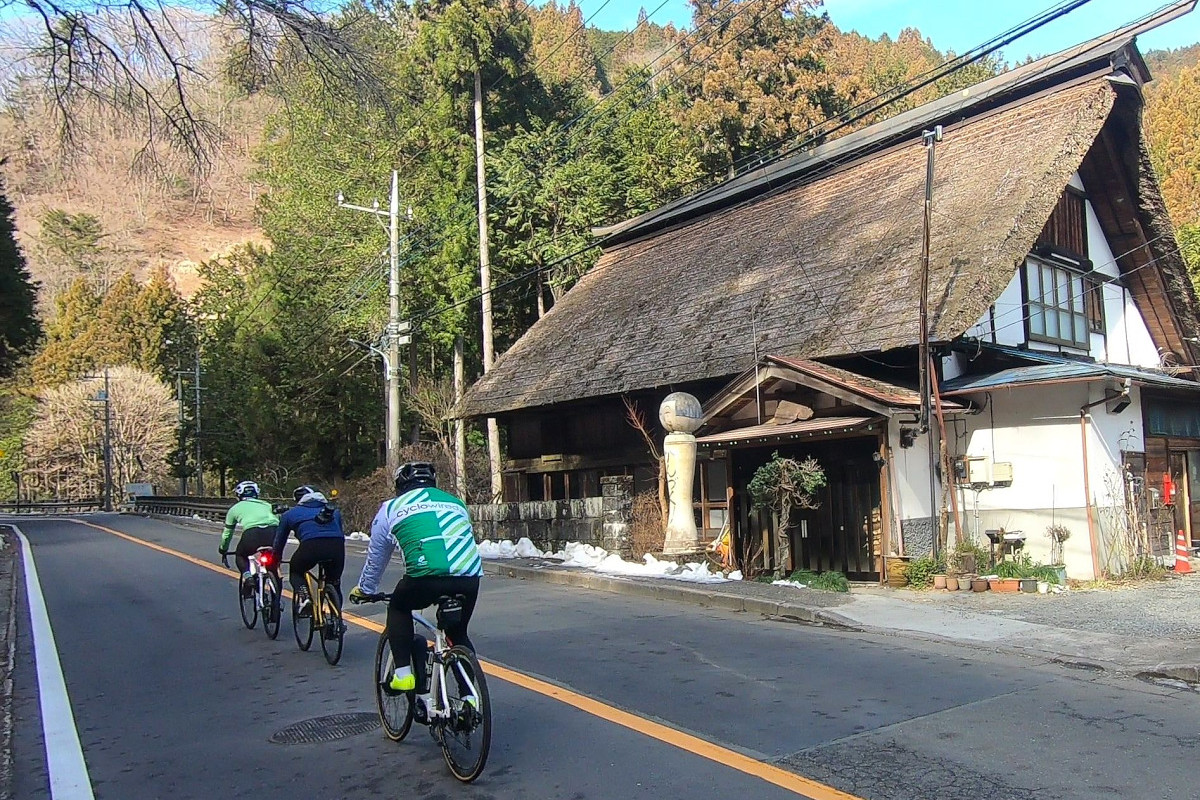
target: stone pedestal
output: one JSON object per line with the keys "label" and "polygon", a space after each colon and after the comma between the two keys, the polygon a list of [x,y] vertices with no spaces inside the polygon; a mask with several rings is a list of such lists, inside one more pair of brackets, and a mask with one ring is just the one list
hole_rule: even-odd
{"label": "stone pedestal", "polygon": [[663,454],[668,485],[669,511],[663,553],[668,554],[693,553],[703,548],[695,523],[693,507],[693,487],[696,459],[696,439],[693,433],[699,426],[701,415],[700,403],[694,396],[684,393],[671,393],[660,406],[660,420],[668,433],[664,441]]}

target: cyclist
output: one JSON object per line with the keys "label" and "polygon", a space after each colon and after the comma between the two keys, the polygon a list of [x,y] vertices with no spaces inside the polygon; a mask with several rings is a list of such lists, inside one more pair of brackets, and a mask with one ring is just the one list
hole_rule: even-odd
{"label": "cyclist", "polygon": [[260,547],[271,546],[279,520],[273,509],[272,504],[259,498],[260,488],[254,481],[241,481],[233,491],[238,500],[227,513],[219,549],[223,564],[228,567],[228,547],[237,524],[242,526],[242,533],[235,551],[235,564],[243,577],[242,592],[247,596],[254,591],[248,575],[249,559]]}
{"label": "cyclist", "polygon": [[290,559],[289,578],[300,615],[312,612],[303,575],[321,562],[326,563],[326,580],[335,590],[340,603],[340,582],[345,560],[345,540],[340,511],[333,506],[320,491],[310,485],[301,485],[294,490],[293,495],[296,505],[284,513],[279,521],[273,544],[277,564],[281,558],[289,535],[293,532],[300,543]]}
{"label": "cyclist", "polygon": [[445,595],[464,595],[461,621],[445,630],[450,642],[473,649],[466,630],[478,596],[482,564],[467,507],[462,500],[437,488],[434,465],[427,462],[409,462],[397,469],[394,480],[396,497],[383,503],[372,523],[367,558],[357,585],[351,592],[352,601],[379,593],[378,584],[394,550],[400,548],[405,572],[396,585],[387,612],[386,624],[395,670],[388,687],[394,691],[416,691],[428,705],[425,654],[427,643],[423,636],[415,634],[411,611],[428,607]]}

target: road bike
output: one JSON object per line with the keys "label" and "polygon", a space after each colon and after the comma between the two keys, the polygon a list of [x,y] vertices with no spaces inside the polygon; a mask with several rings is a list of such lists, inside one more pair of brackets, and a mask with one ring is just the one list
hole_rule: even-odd
{"label": "road bike", "polygon": [[[441,749],[451,773],[460,781],[472,782],[482,773],[489,753],[491,733],[490,698],[483,672],[475,654],[468,647],[449,644],[443,628],[457,623],[462,612],[463,595],[439,597],[435,627],[414,610],[412,615],[416,624],[433,635],[433,647],[427,650],[426,670],[432,707],[427,710],[420,708],[414,691],[395,691],[389,686],[395,667],[386,629],[380,636],[375,659],[374,684],[378,710],[385,735],[397,743],[407,736],[414,721],[427,725],[432,737]],[[388,602],[392,596],[379,593],[354,602]]]}
{"label": "road bike", "polygon": [[[242,619],[247,629],[253,629],[261,613],[263,621],[263,628],[269,639],[275,639],[278,635],[280,624],[281,592],[280,579],[272,570],[275,565],[274,553],[271,547],[260,547],[248,560],[248,571],[242,574],[238,583],[239,603]],[[247,581],[253,589],[249,592],[246,591]]]}
{"label": "road bike", "polygon": [[308,597],[313,600],[305,609],[300,608],[306,598],[303,592],[293,598],[292,615],[295,637],[300,650],[307,651],[310,647],[315,633],[319,634],[321,645],[326,661],[331,665],[336,665],[340,659],[343,647],[345,629],[337,590],[327,579],[325,562],[320,562],[317,566],[318,575],[315,579],[310,571],[304,574]]}

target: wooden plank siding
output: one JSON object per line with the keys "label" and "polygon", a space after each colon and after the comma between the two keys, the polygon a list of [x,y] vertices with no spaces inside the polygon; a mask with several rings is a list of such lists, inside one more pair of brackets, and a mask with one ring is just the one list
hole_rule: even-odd
{"label": "wooden plank siding", "polygon": [[1069,185],[1060,198],[1036,243],[1034,248],[1045,247],[1082,260],[1088,259],[1085,195]]}

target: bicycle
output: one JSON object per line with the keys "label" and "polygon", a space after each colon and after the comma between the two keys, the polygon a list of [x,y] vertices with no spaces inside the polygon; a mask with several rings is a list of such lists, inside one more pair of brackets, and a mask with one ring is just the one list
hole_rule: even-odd
{"label": "bicycle", "polygon": [[[433,634],[433,647],[427,651],[427,673],[433,706],[428,712],[428,718],[418,714],[414,691],[396,692],[389,685],[395,666],[386,630],[380,636],[375,659],[375,690],[378,710],[385,735],[392,741],[400,742],[407,736],[414,721],[427,725],[433,738],[440,748],[451,773],[463,783],[473,782],[482,772],[489,753],[491,733],[490,697],[482,669],[473,651],[463,645],[449,646],[444,630],[446,625],[455,623],[462,610],[463,595],[441,596],[437,602],[437,626],[432,625],[415,611],[411,613],[417,625]],[[388,602],[391,594],[377,594],[354,602]],[[472,696],[476,699],[475,705],[465,699]]]}
{"label": "bicycle", "polygon": [[309,651],[315,631],[319,632],[322,650],[326,660],[331,666],[337,664],[342,653],[345,629],[337,591],[332,584],[327,583],[326,564],[322,562],[317,565],[318,577],[314,580],[311,571],[304,574],[308,598],[312,600],[304,614],[300,608],[304,596],[293,597],[292,614],[295,637],[301,651]]}
{"label": "bicycle", "polygon": [[[241,576],[238,582],[239,604],[243,622],[247,629],[254,629],[261,611],[264,632],[271,639],[275,639],[278,635],[280,624],[281,593],[280,578],[271,571],[275,564],[274,555],[271,547],[260,547],[248,560],[248,571]],[[253,590],[248,596],[244,590],[246,576],[252,580]],[[227,556],[224,561],[228,567]]]}

